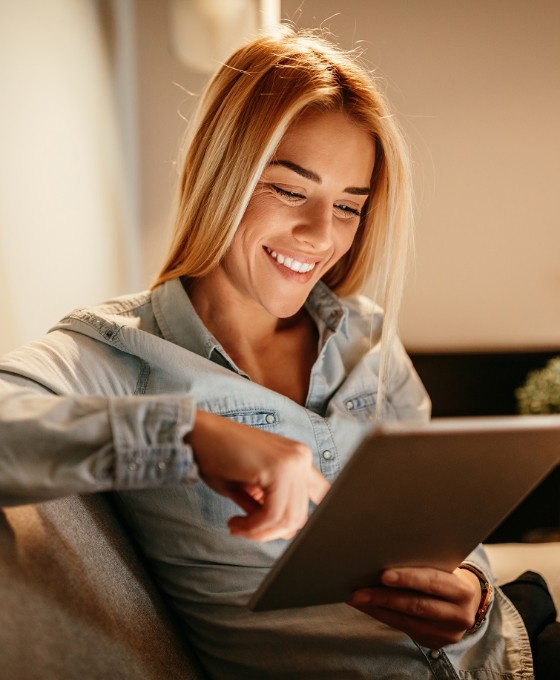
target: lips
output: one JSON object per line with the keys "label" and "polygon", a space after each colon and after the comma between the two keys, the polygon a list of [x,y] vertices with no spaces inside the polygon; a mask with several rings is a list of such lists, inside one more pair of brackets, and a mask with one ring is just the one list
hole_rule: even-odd
{"label": "lips", "polygon": [[283,266],[294,272],[304,274],[312,271],[316,267],[316,262],[305,262],[296,258],[284,255],[273,250],[267,247],[266,250],[268,253],[278,264]]}

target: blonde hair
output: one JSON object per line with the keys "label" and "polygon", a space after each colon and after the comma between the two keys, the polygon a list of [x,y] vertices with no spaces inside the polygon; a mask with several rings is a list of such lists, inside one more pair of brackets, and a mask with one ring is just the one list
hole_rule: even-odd
{"label": "blonde hair", "polygon": [[[405,276],[412,218],[409,159],[401,133],[373,77],[358,63],[356,58],[315,33],[296,31],[284,25],[273,34],[264,35],[239,48],[217,72],[206,87],[191,125],[187,150],[180,179],[174,238],[169,255],[153,287],[178,276],[203,277],[218,266],[229,247],[257,182],[290,124],[307,109],[345,112],[372,135],[377,149],[371,192],[353,245],[346,254],[322,279],[333,291],[342,296],[359,292],[366,288],[385,311],[382,344],[386,346],[394,335]],[[387,370],[382,367],[381,379]]]}

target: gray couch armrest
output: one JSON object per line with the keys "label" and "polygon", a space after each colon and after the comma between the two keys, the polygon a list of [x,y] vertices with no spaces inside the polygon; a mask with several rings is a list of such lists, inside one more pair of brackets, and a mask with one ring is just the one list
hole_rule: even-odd
{"label": "gray couch armrest", "polygon": [[3,680],[85,680],[116,678],[124,680],[197,680],[205,677],[176,622],[164,604],[105,497],[97,496],[76,496],[41,504],[0,510],[0,648],[2,652],[1,673]]}

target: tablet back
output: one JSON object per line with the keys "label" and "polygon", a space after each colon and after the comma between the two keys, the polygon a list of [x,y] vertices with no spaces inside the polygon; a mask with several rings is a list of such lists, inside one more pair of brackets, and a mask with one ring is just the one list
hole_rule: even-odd
{"label": "tablet back", "polygon": [[422,425],[393,424],[376,426],[360,445],[308,522],[269,573],[249,603],[251,610],[264,610],[347,601],[355,589],[379,583],[380,571],[391,566],[430,566],[452,571],[504,518],[560,461],[560,416],[441,419]]}

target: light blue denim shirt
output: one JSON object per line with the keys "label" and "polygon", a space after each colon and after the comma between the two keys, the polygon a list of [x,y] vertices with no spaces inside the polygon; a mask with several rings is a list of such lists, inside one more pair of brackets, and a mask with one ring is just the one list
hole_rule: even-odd
{"label": "light blue denim shirt", "polygon": [[[312,449],[316,466],[332,481],[370,426],[377,392],[382,314],[363,296],[339,300],[322,283],[316,286],[305,305],[319,328],[319,354],[312,370],[307,400],[304,406],[255,383],[242,373],[197,316],[179,280],[170,281],[154,290],[71,313],[42,339],[10,354],[0,361],[0,502],[5,504],[35,501],[69,493],[114,490],[125,521],[151,565],[152,572],[178,612],[211,677],[220,679],[305,678],[316,680],[356,678],[394,679],[454,678],[483,680],[533,677],[528,638],[519,615],[499,589],[486,621],[478,632],[440,651],[420,647],[405,635],[344,604],[274,612],[251,613],[244,605],[286,545],[285,541],[258,543],[229,535],[226,520],[240,509],[198,480],[190,449],[182,441],[198,408],[301,441]],[[384,419],[428,419],[430,402],[400,342],[393,343]],[[479,547],[468,559],[491,577],[484,551]]]}

